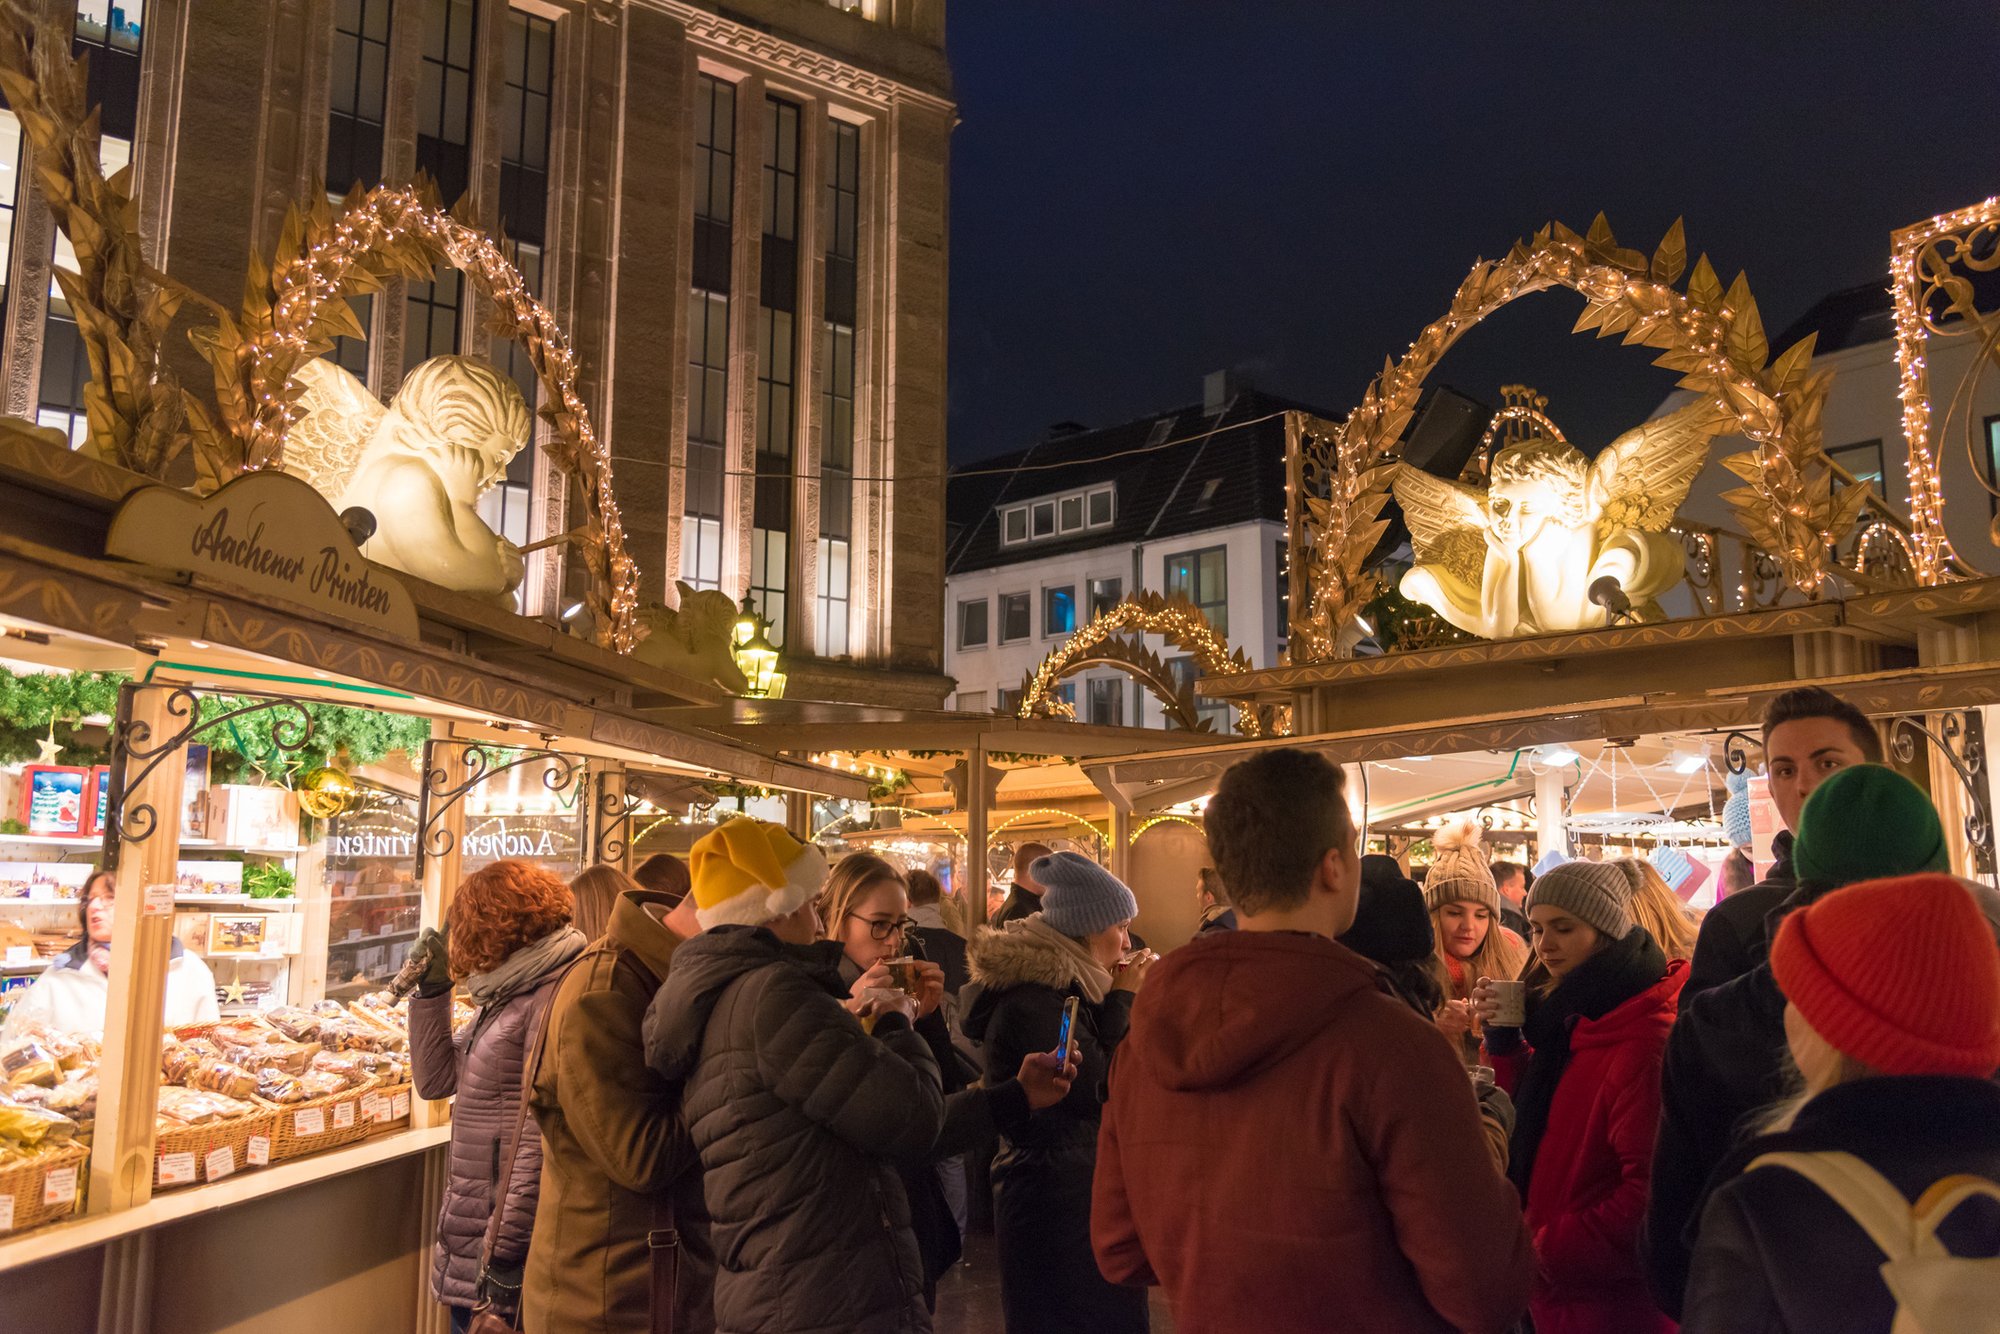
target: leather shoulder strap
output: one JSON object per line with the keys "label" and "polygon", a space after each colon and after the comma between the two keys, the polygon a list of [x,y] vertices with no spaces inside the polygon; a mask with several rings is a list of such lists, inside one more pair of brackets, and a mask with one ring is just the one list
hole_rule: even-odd
{"label": "leather shoulder strap", "polygon": [[523,1049],[520,1086],[517,1090],[516,1114],[500,1160],[502,1176],[496,1183],[496,1192],[482,1249],[481,1269],[490,1265],[501,1220],[506,1208],[506,1185],[510,1182],[522,1137],[532,1084],[529,1078],[530,1057],[537,1051],[553,1000],[571,969],[591,952],[587,951],[573,959],[539,987],[533,995]]}

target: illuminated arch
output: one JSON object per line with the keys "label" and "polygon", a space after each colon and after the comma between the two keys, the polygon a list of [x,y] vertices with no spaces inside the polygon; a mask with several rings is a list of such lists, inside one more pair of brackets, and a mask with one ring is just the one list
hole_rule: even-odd
{"label": "illuminated arch", "polygon": [[1342,633],[1377,589],[1366,565],[1383,532],[1397,448],[1429,375],[1450,347],[1485,318],[1523,296],[1561,286],[1585,296],[1587,306],[1575,327],[1659,350],[1654,363],[1683,374],[1678,386],[1713,398],[1735,416],[1752,449],[1723,461],[1746,485],[1724,495],[1753,539],[1775,556],[1787,581],[1813,599],[1831,590],[1834,568],[1829,553],[1853,526],[1869,495],[1864,487],[1833,488],[1818,421],[1830,375],[1810,371],[1811,337],[1773,359],[1748,281],[1741,275],[1725,290],[1705,254],[1698,259],[1683,291],[1675,288],[1687,263],[1683,223],[1676,221],[1652,257],[1619,246],[1601,213],[1584,237],[1554,222],[1514,246],[1503,259],[1475,263],[1444,316],[1424,329],[1401,360],[1388,360],[1352,413],[1333,433],[1302,438],[1288,491],[1289,565],[1295,572],[1289,640],[1294,662],[1324,661],[1343,655]]}
{"label": "illuminated arch", "polygon": [[[1075,711],[1055,689],[1061,681],[1093,666],[1114,666],[1146,687],[1162,705],[1171,724],[1189,731],[1212,731],[1211,721],[1199,715],[1191,690],[1177,683],[1163,660],[1133,635],[1158,634],[1191,658],[1199,676],[1250,670],[1251,664],[1241,649],[1233,651],[1198,608],[1182,597],[1169,598],[1144,589],[1100,613],[1051,652],[1024,680],[1019,716],[1075,719]],[[1238,704],[1238,730],[1247,737],[1282,734],[1276,710]]]}

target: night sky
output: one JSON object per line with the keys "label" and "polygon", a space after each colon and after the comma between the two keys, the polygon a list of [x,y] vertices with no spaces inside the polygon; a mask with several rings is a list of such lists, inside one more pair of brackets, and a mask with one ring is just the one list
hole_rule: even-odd
{"label": "night sky", "polygon": [[[1322,0],[951,0],[949,44],[962,122],[952,139],[950,453],[957,464],[1033,443],[1053,421],[1106,425],[1197,401],[1203,372],[1241,366],[1264,388],[1344,417],[1375,370],[1441,312],[1476,256],[1492,257],[1551,218],[1583,231],[1602,208],[1623,244],[1649,252],[1675,217],[1685,215],[1691,256],[1705,249],[1726,284],[1745,269],[1772,337],[1828,291],[1885,279],[1890,229],[2000,192],[2000,12],[1992,3],[1868,2],[1354,4]],[[1526,380],[1550,395],[1550,414],[1587,450],[1645,416],[1674,382],[1643,350],[1566,334],[1582,300],[1557,291],[1521,301],[1469,336],[1433,377],[1497,405],[1500,383]]]}

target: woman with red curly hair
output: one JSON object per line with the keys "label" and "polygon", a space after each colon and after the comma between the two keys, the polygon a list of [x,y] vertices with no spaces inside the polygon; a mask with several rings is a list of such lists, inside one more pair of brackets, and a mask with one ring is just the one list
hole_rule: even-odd
{"label": "woman with red curly hair", "polygon": [[[433,1294],[449,1311],[453,1331],[468,1329],[474,1310],[487,1301],[502,1315],[516,1314],[539,1189],[542,1144],[532,1119],[526,1119],[511,1162],[500,1162],[517,1121],[525,1046],[545,992],[585,947],[584,936],[572,925],[573,903],[571,889],[557,876],[525,860],[502,860],[473,873],[460,884],[448,914],[449,939],[426,928],[412,949],[429,951],[429,967],[409,1007],[414,1090],[425,1099],[455,1097],[448,1183],[440,1216],[432,1279]],[[453,1034],[451,993],[456,983],[476,1008],[475,1018],[458,1034]],[[490,1262],[481,1267],[489,1219],[496,1208],[502,1211]]]}

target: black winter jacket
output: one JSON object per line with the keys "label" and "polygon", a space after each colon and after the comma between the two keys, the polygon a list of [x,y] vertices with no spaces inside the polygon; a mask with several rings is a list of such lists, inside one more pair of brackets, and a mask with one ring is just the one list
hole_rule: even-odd
{"label": "black winter jacket", "polygon": [[[1687,1298],[1682,1334],[1823,1334],[1828,1331],[1887,1332],[1895,1306],[1878,1271],[1885,1256],[1854,1221],[1815,1185],[1791,1170],[1770,1165],[1738,1175],[1749,1162],[1768,1152],[1837,1150],[1854,1154],[1886,1176],[1912,1201],[1947,1174],[1970,1173],[2000,1182],[2000,1087],[1986,1081],[1945,1077],[1887,1077],[1842,1084],[1816,1097],[1801,1110],[1791,1131],[1757,1138],[1732,1155],[1705,1210]],[[2000,1207],[1975,1199],[1956,1210],[1939,1233],[1951,1253],[1967,1257],[2000,1255]]]}
{"label": "black winter jacket", "polygon": [[[1146,1292],[1109,1284],[1098,1270],[1089,1235],[1091,1196],[1099,1130],[1113,1055],[1128,1033],[1135,992],[1111,991],[1099,1004],[1081,1003],[1076,1031],[1079,1072],[1065,1100],[1021,1123],[1004,1126],[993,1170],[1003,1305],[1008,1334],[1123,1334],[1147,1329]],[[1071,975],[1071,960],[1020,932],[982,931],[969,948],[973,978],[980,988],[962,1020],[966,1035],[981,1044],[987,1083],[1013,1078],[1026,1054],[1054,1050],[1066,1000],[1084,994]]]}
{"label": "black winter jacket", "polygon": [[1041,900],[1039,896],[1015,885],[1009,893],[991,924],[996,929],[1004,927],[1007,923],[1025,918],[1041,911]]}
{"label": "black winter jacket", "polygon": [[1681,1002],[1683,1009],[1697,993],[1740,977],[1767,960],[1770,943],[1769,917],[1797,888],[1791,861],[1793,837],[1789,831],[1782,831],[1773,842],[1777,860],[1763,880],[1720,901],[1703,917]]}
{"label": "black winter jacket", "polygon": [[872,1038],[842,1006],[838,943],[792,947],[762,928],[720,926],[680,946],[645,1023],[647,1061],[666,1079],[682,1087],[682,1109],[700,1155],[717,1265],[715,1311],[718,1334],[929,1334],[919,1261],[898,1166],[927,1159],[944,1119],[938,1070],[926,1043],[897,1015],[881,1019]]}

